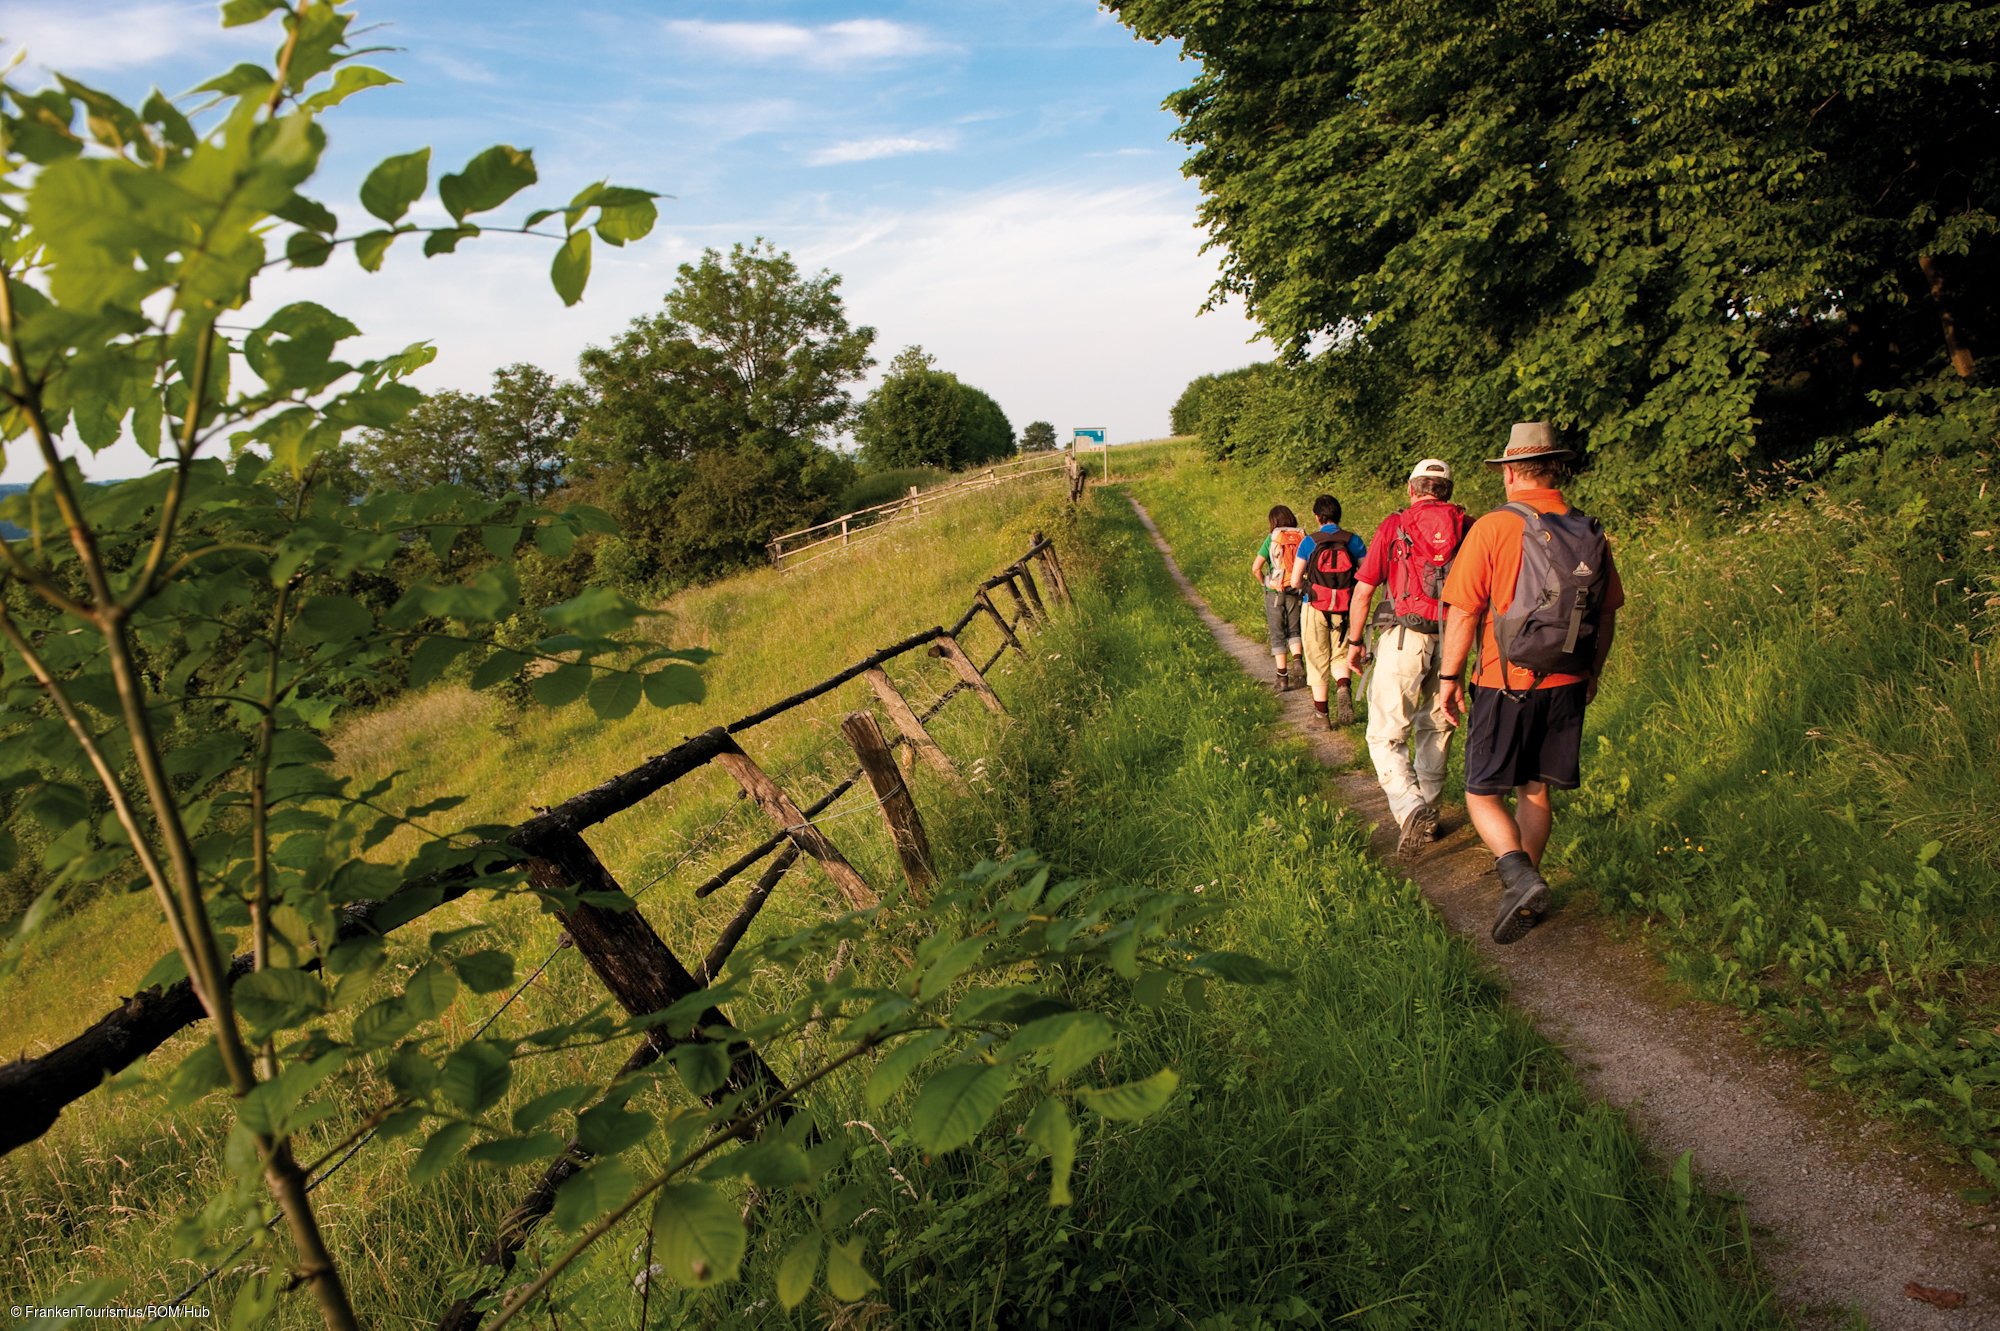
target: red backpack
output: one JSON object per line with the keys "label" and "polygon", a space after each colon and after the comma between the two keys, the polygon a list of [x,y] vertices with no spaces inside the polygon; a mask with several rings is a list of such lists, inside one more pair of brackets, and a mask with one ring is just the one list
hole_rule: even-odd
{"label": "red backpack", "polygon": [[1420,632],[1439,633],[1444,617],[1441,595],[1448,572],[1467,530],[1469,520],[1465,509],[1455,504],[1435,500],[1417,504],[1401,513],[1388,555],[1389,570],[1388,595],[1399,624]]}
{"label": "red backpack", "polygon": [[1357,565],[1351,554],[1349,533],[1337,529],[1331,532],[1323,531],[1313,533],[1314,550],[1306,566],[1303,584],[1309,605],[1327,614],[1344,615],[1349,609],[1352,588],[1355,584]]}

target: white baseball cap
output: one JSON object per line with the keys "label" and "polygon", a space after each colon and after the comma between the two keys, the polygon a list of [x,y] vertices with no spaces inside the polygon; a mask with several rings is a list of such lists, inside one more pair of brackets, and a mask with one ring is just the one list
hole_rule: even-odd
{"label": "white baseball cap", "polygon": [[1410,480],[1428,476],[1448,480],[1452,478],[1451,468],[1445,461],[1435,458],[1427,458],[1417,463],[1410,474]]}

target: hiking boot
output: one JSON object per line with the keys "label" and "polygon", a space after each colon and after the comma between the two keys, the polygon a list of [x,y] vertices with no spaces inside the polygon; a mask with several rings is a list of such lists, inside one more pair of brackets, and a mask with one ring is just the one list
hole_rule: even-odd
{"label": "hiking boot", "polygon": [[1429,844],[1433,837],[1435,826],[1435,813],[1429,806],[1420,804],[1404,819],[1396,849],[1398,855],[1406,858],[1414,856],[1420,848]]}
{"label": "hiking boot", "polygon": [[1274,691],[1281,694],[1287,692],[1291,688],[1287,670],[1280,669],[1275,672]]}
{"label": "hiking boot", "polygon": [[1350,685],[1342,681],[1336,688],[1335,699],[1332,710],[1333,724],[1340,726],[1348,726],[1354,724],[1355,716]]}
{"label": "hiking boot", "polygon": [[1552,901],[1551,889],[1526,854],[1518,851],[1501,858],[1496,867],[1502,882],[1500,909],[1496,917],[1491,936],[1499,944],[1511,944],[1525,936],[1547,913]]}
{"label": "hiking boot", "polygon": [[1330,732],[1335,728],[1335,724],[1330,714],[1324,710],[1320,710],[1317,714],[1318,723],[1324,729]]}
{"label": "hiking boot", "polygon": [[1425,806],[1430,810],[1429,839],[1434,842],[1442,839],[1444,835],[1441,823],[1441,810],[1438,802],[1433,802]]}

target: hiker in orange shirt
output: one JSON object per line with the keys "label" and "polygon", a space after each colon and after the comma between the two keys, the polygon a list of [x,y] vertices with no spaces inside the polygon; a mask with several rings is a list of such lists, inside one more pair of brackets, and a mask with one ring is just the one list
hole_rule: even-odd
{"label": "hiker in orange shirt", "polygon": [[[1595,696],[1624,596],[1607,541],[1598,521],[1571,508],[1557,488],[1560,462],[1572,456],[1546,422],[1514,424],[1503,456],[1486,461],[1500,470],[1508,503],[1478,520],[1467,534],[1447,578],[1442,599],[1448,605],[1438,699],[1449,723],[1467,730],[1465,790],[1470,818],[1495,860],[1503,894],[1491,936],[1502,945],[1519,940],[1547,913],[1553,896],[1538,867],[1553,823],[1552,789],[1573,789],[1580,783],[1580,746],[1585,707]],[[1476,637],[1480,645],[1468,716],[1462,680]],[[1516,800],[1511,813],[1504,800],[1511,792]]]}

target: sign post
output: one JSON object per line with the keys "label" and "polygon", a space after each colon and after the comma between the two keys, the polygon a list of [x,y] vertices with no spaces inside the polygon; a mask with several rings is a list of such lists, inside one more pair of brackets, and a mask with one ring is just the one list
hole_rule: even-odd
{"label": "sign post", "polygon": [[1106,428],[1102,427],[1081,427],[1073,429],[1072,448],[1082,447],[1087,442],[1096,444],[1100,449],[1103,460],[1105,481],[1109,482],[1111,478]]}

